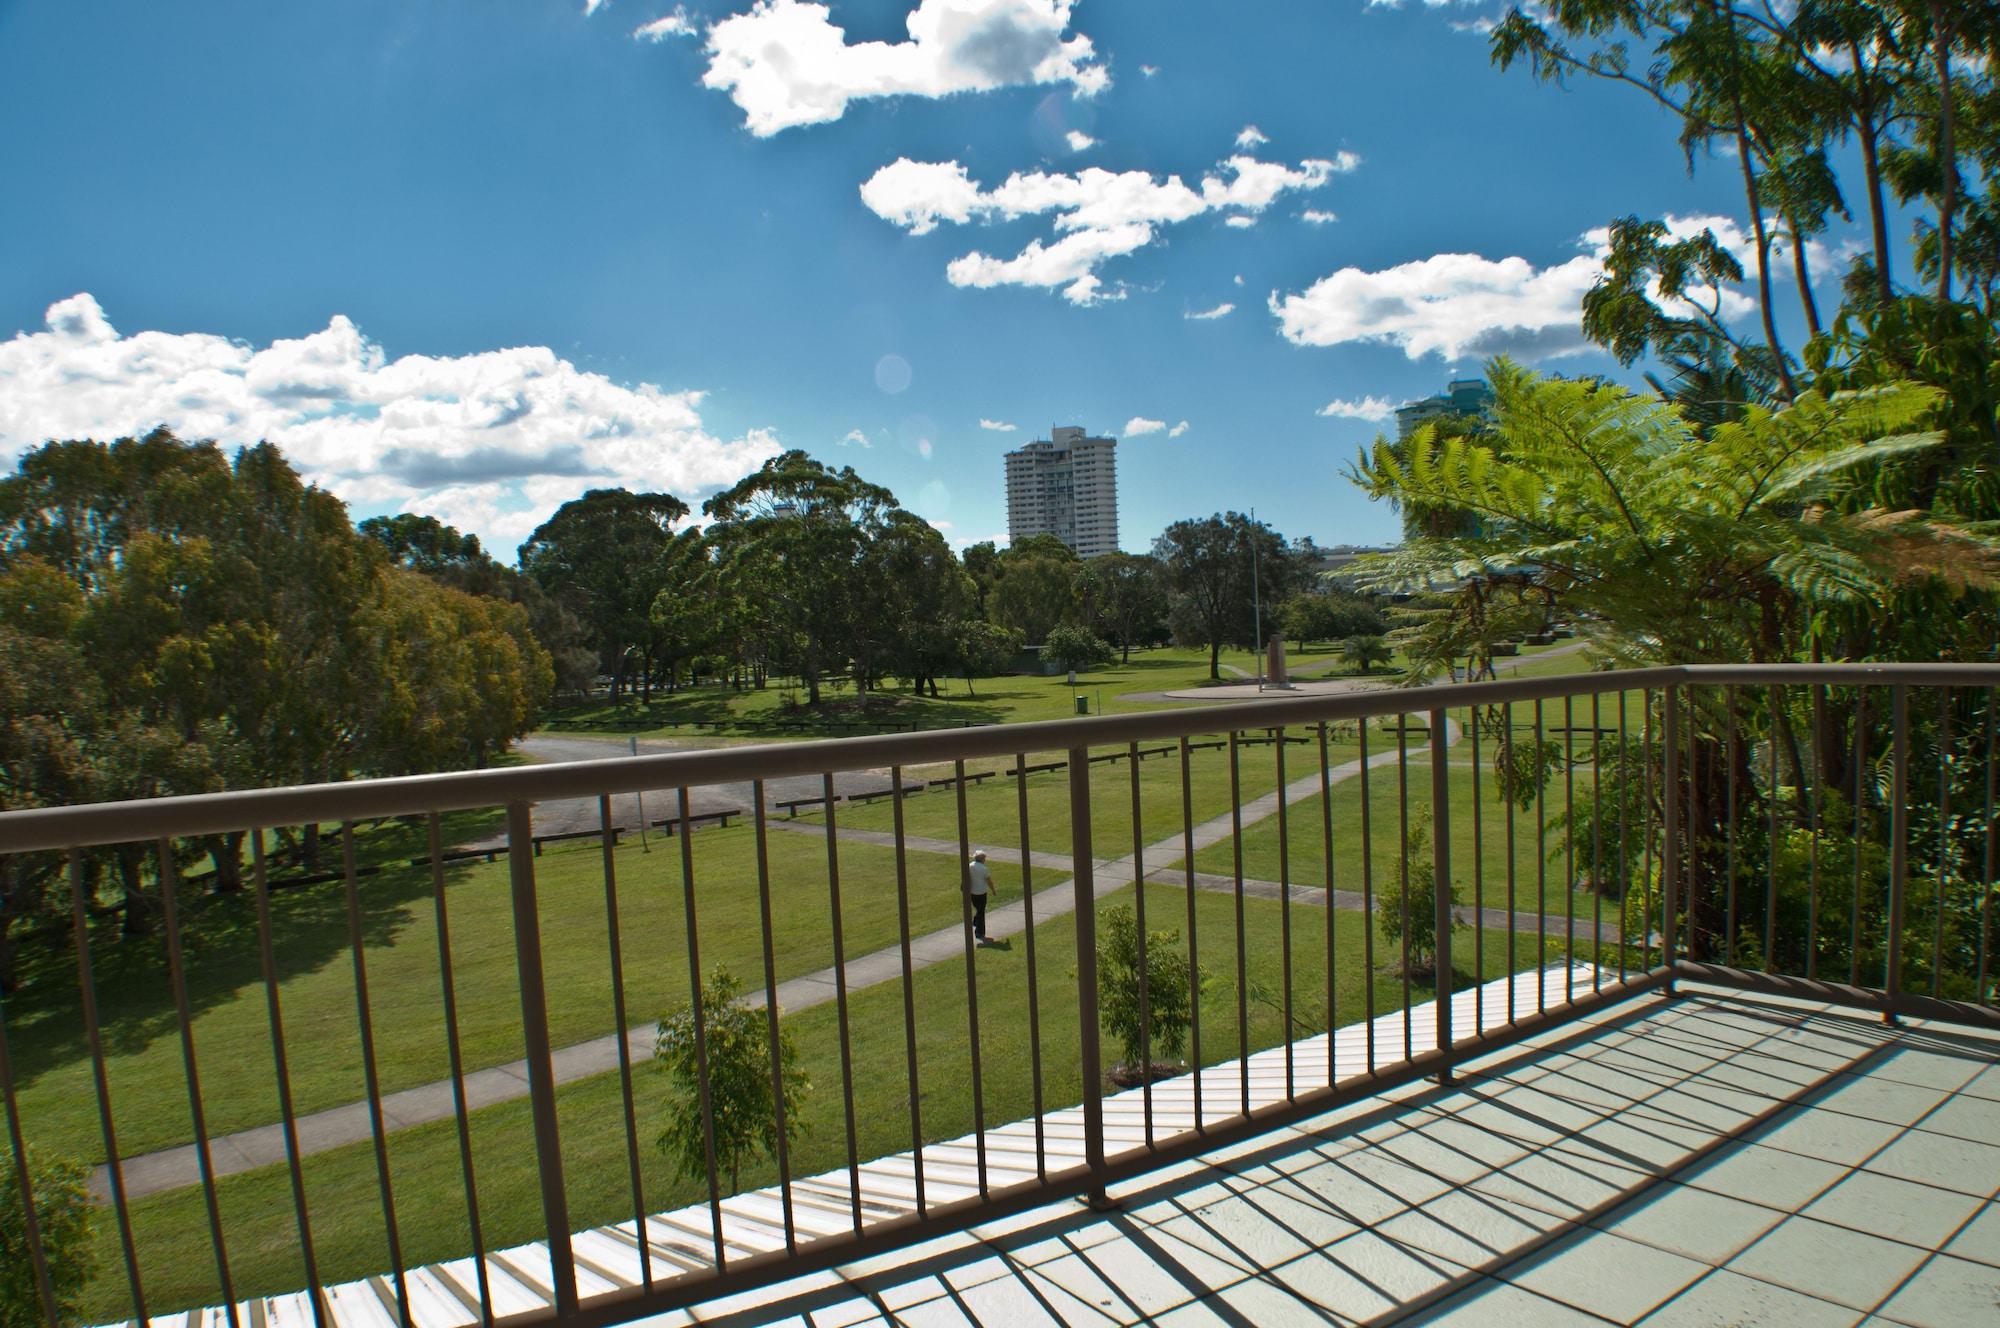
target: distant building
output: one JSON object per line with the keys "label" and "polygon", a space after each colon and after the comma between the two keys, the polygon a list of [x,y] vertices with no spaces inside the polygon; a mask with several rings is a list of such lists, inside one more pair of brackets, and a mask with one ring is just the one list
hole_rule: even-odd
{"label": "distant building", "polygon": [[1323,591],[1335,589],[1352,591],[1358,588],[1358,577],[1352,570],[1353,565],[1364,556],[1393,552],[1398,546],[1390,545],[1339,545],[1318,549],[1317,570],[1320,574],[1317,587]]}
{"label": "distant building", "polygon": [[1082,427],[1056,427],[1050,440],[1036,440],[1004,456],[1010,542],[1018,542],[1036,535],[1053,535],[1085,559],[1119,550],[1115,454],[1116,438],[1086,436]]}
{"label": "distant building", "polygon": [[1406,404],[1396,410],[1399,441],[1405,440],[1419,427],[1430,420],[1444,416],[1476,416],[1491,419],[1495,397],[1492,388],[1482,379],[1452,381],[1444,393]]}

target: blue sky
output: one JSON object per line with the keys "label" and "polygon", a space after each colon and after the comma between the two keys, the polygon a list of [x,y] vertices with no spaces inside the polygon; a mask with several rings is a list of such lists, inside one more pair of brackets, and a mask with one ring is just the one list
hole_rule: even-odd
{"label": "blue sky", "polygon": [[1285,533],[1333,543],[1391,538],[1397,523],[1338,476],[1387,405],[1433,392],[1502,349],[1549,369],[1637,378],[1579,345],[1574,306],[1596,270],[1584,235],[1622,213],[1693,218],[1740,213],[1741,184],[1724,158],[1686,174],[1669,121],[1635,97],[1597,86],[1558,91],[1491,68],[1480,26],[1500,5],[1059,0],[692,0],[355,0],[338,4],[0,2],[0,462],[52,436],[117,436],[159,423],[233,444],[269,437],[356,512],[429,511],[481,535],[503,557],[560,502],[600,483],[668,489],[693,502],[789,446],[883,482],[960,544],[1005,534],[1000,453],[1064,423],[1120,435],[1121,542],[1139,551],[1172,519],[1251,507]]}

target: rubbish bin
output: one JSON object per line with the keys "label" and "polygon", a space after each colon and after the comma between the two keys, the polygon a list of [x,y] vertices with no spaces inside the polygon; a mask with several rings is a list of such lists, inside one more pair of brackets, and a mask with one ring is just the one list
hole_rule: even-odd
{"label": "rubbish bin", "polygon": [[1087,715],[1089,712],[1089,700],[1087,696],[1080,695],[1075,698],[1075,713],[1078,715]]}

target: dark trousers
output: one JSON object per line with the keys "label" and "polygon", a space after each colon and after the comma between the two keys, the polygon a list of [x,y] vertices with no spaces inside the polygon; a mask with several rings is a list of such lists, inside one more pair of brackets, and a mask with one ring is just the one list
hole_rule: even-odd
{"label": "dark trousers", "polygon": [[970,895],[973,917],[973,928],[975,937],[982,940],[986,938],[986,912],[988,896],[986,893],[975,893]]}

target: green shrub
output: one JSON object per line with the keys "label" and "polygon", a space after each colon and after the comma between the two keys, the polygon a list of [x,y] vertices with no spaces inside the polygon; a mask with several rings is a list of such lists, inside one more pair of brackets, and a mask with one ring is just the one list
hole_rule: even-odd
{"label": "green shrub", "polygon": [[[1099,920],[1097,955],[1100,1021],[1121,1042],[1126,1065],[1141,1066],[1145,1058],[1141,1044],[1139,932],[1134,909],[1122,905],[1105,910]],[[1153,1056],[1177,1060],[1182,1056],[1191,1022],[1191,977],[1190,960],[1180,948],[1178,930],[1148,931],[1145,959],[1146,1027]]]}
{"label": "green shrub", "polygon": [[[701,1006],[717,1167],[728,1175],[730,1193],[737,1192],[742,1164],[759,1156],[776,1156],[779,1134],[770,1071],[770,1051],[765,1014],[742,1001],[740,984],[719,964],[701,988]],[[672,1077],[673,1095],[658,1143],[684,1177],[705,1180],[707,1169],[693,1009],[688,1006],[659,1020],[654,1055]],[[780,1030],[779,1045],[784,1114],[784,1140],[789,1147],[803,1131],[803,1105],[812,1085],[789,1032]]]}
{"label": "green shrub", "polygon": [[[1389,873],[1377,891],[1377,909],[1382,932],[1393,946],[1401,946],[1407,938],[1408,976],[1425,977],[1435,974],[1437,947],[1434,871],[1430,813],[1426,809],[1413,817],[1404,840],[1399,870]],[[1462,902],[1459,882],[1452,881],[1453,904]],[[1454,918],[1454,930],[1465,925]],[[1402,960],[1399,952],[1394,963],[1400,967]]]}
{"label": "green shrub", "polygon": [[1114,653],[1111,647],[1087,628],[1076,626],[1060,626],[1049,632],[1043,647],[1043,657],[1054,662],[1062,669],[1082,671],[1108,663],[1113,659]]}
{"label": "green shrub", "polygon": [[[74,1322],[93,1268],[92,1239],[93,1212],[86,1187],[87,1169],[69,1158],[40,1156],[29,1153],[29,1170],[34,1206],[53,1295],[62,1323]],[[15,1161],[11,1151],[0,1152],[0,1328],[29,1328],[47,1323],[27,1238],[26,1210],[21,1200]]]}

